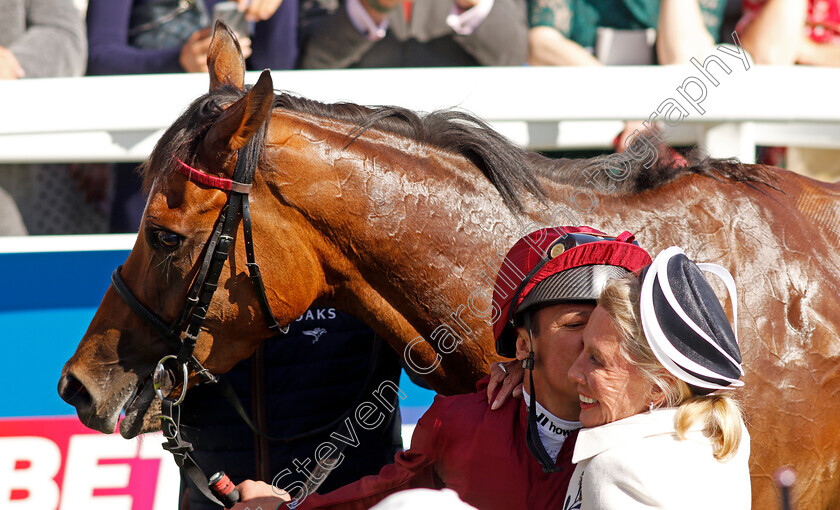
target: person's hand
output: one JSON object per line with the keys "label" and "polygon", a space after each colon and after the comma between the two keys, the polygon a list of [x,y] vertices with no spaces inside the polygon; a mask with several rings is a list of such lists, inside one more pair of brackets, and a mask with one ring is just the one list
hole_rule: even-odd
{"label": "person's hand", "polygon": [[266,510],[277,508],[281,503],[291,501],[291,497],[285,491],[261,481],[246,480],[235,487],[240,492],[240,502],[235,505],[232,510],[253,510],[261,507]]}
{"label": "person's hand", "polygon": [[251,40],[248,36],[242,36],[237,33],[236,35],[239,42],[242,53],[244,59],[250,57],[252,53]]}
{"label": "person's hand", "polygon": [[[212,38],[212,28],[208,27],[194,32],[182,47],[179,61],[183,69],[187,72],[208,72],[207,60],[207,56]],[[252,52],[250,38],[236,34],[239,42],[244,58],[248,58]]]}
{"label": "person's hand", "polygon": [[179,61],[183,69],[187,72],[208,72],[207,60],[207,56],[212,37],[211,28],[208,27],[194,32],[182,47]]}
{"label": "person's hand", "polygon": [[251,22],[256,22],[270,19],[282,3],[283,0],[238,0],[238,8],[240,12],[245,12],[246,19]]}
{"label": "person's hand", "polygon": [[22,78],[26,75],[24,71],[14,54],[7,48],[0,46],[0,79],[17,79]]}
{"label": "person's hand", "polygon": [[[515,361],[492,363],[490,371],[490,380],[487,389],[488,403],[491,404],[491,410],[496,410],[500,408],[511,395],[516,398],[522,397],[522,382],[524,379],[524,370],[521,365],[521,361]],[[498,387],[498,393],[495,391]]]}

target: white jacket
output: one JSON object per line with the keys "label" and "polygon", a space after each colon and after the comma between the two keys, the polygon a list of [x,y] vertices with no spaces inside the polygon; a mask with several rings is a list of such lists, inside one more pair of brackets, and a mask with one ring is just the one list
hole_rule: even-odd
{"label": "white jacket", "polygon": [[639,414],[598,427],[582,429],[577,439],[573,459],[576,465],[563,506],[563,510],[623,510],[646,509],[749,510],[751,506],[751,490],[748,464],[750,440],[746,427],[742,424],[742,438],[738,452],[726,462],[719,462],[714,458],[712,444],[702,433],[702,424],[695,424],[686,434],[686,440],[678,439],[674,427],[675,408],[667,408]]}

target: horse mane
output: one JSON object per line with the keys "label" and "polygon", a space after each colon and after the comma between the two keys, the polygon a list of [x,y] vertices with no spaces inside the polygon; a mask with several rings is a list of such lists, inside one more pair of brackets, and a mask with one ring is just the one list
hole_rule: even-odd
{"label": "horse mane", "polygon": [[[585,159],[553,159],[522,149],[494,130],[485,122],[466,112],[450,109],[421,114],[405,108],[393,106],[368,107],[346,102],[329,104],[283,92],[276,95],[273,106],[291,111],[342,121],[355,127],[347,134],[348,146],[369,129],[377,129],[411,139],[465,157],[483,173],[499,192],[506,206],[515,212],[523,212],[522,192],[530,194],[542,202],[546,202],[546,194],[537,177],[581,188],[593,188],[586,175],[604,171],[608,155]],[[644,166],[644,161],[628,158],[629,172],[624,180],[613,180],[612,194],[633,194],[660,187],[685,175],[694,174],[752,185],[763,184],[774,188],[772,174],[755,165],[746,166],[734,159],[713,159],[694,149],[686,159],[688,164],[678,162],[670,156],[656,158],[649,168]],[[162,136],[149,158],[141,167],[146,192],[160,172],[174,171],[174,156],[189,164],[194,164],[198,145],[226,105],[242,97],[245,92],[233,87],[225,87],[197,98]],[[271,168],[261,149],[259,167]]]}
{"label": "horse mane", "polygon": [[536,179],[534,172],[528,163],[528,152],[516,145],[494,130],[484,121],[466,112],[450,109],[421,114],[405,108],[394,106],[367,107],[352,103],[327,104],[288,93],[282,93],[275,97],[275,106],[292,111],[338,120],[356,126],[348,135],[347,147],[366,131],[372,128],[401,136],[463,156],[481,171],[499,192],[504,202],[512,210],[520,213],[523,209],[520,193],[524,190],[543,202],[546,197],[545,192]]}
{"label": "horse mane", "polygon": [[[552,180],[578,188],[593,188],[593,179],[600,187],[611,186],[609,193],[613,195],[632,195],[659,188],[688,175],[698,175],[711,178],[722,182],[726,181],[744,184],[759,191],[764,186],[777,190],[775,177],[761,165],[745,165],[736,158],[715,158],[708,156],[702,149],[695,147],[684,156],[679,156],[666,150],[661,152],[648,164],[644,158],[623,157],[626,166],[621,166],[626,175],[621,179],[608,177],[608,171],[613,167],[619,167],[615,153],[584,159],[572,159],[564,158],[552,159],[533,154],[532,158],[543,176]],[[644,148],[658,145],[653,137],[636,137],[631,145],[631,150],[635,148],[638,155],[644,153]]]}

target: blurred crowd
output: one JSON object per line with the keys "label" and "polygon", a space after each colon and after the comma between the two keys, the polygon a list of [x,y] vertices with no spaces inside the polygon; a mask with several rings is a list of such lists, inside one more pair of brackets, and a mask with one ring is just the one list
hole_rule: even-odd
{"label": "blurred crowd", "polygon": [[[389,67],[567,65],[648,65],[688,63],[691,57],[701,58],[719,43],[734,44],[733,31],[757,64],[840,66],[840,0],[239,0],[232,2],[205,0],[0,0],[0,80],[63,76],[205,72],[213,18],[222,18],[236,28],[250,69],[384,68]],[[0,172],[0,232],[5,235],[136,231],[144,201],[134,164],[6,165]],[[816,177],[836,180],[837,159],[832,152],[764,147],[760,153],[761,162],[799,169],[818,168],[829,169]],[[616,138],[616,150],[621,150],[625,137],[642,126],[630,121]]]}

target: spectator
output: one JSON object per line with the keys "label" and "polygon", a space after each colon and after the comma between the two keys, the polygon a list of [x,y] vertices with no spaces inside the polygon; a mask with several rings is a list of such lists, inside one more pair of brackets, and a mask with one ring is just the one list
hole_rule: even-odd
{"label": "spectator", "polygon": [[743,0],[743,16],[736,26],[744,47],[752,56],[756,64],[777,65],[799,64],[835,67],[840,67],[840,3],[836,0]]}
{"label": "spectator", "polygon": [[[691,57],[702,57],[719,39],[720,29],[726,4],[726,0],[605,0],[528,0],[530,29],[529,36],[529,62],[533,65],[568,65],[572,66],[630,64],[634,65],[667,64],[686,64]],[[632,133],[645,130],[641,122],[629,121],[614,142],[617,151],[622,153]]]}
{"label": "spectator", "polygon": [[[743,15],[737,26],[744,49],[751,54],[756,64],[777,65],[790,65],[794,64],[833,67],[840,67],[840,2],[836,0],[743,0]],[[759,162],[777,165],[784,164],[790,169],[827,182],[833,182],[840,178],[840,155],[838,150],[797,147],[769,147],[763,152]]]}
{"label": "spectator", "polygon": [[[70,0],[0,0],[0,79],[41,78],[47,77],[78,76],[83,73],[85,65],[86,43],[81,15]],[[30,165],[4,165],[0,170],[0,212],[0,235],[26,235],[27,230],[14,199],[21,200],[21,182],[26,182],[37,168]],[[9,194],[4,187],[12,190],[13,194]]]}
{"label": "spectator", "polygon": [[300,67],[309,69],[324,68],[352,68],[463,66],[491,65],[496,66],[516,66],[525,64],[527,51],[525,8],[522,0],[423,0],[419,2],[394,0],[303,0],[302,7]]}
{"label": "spectator", "polygon": [[[153,0],[89,0],[87,19],[90,52],[88,68],[88,75],[145,74],[191,72],[207,72],[206,55],[211,39],[210,19],[208,14],[220,0],[191,0],[183,4],[175,0],[160,3]],[[241,6],[249,5],[245,15],[252,20],[263,20],[255,23],[252,39],[239,34],[239,39],[245,54],[251,56],[247,61],[248,69],[291,69],[297,57],[297,30],[298,0],[254,0],[250,4],[245,0],[239,0]],[[115,165],[113,173],[113,196],[110,214],[110,232],[135,232],[139,226],[145,201],[139,176],[133,170],[137,164],[121,163]],[[188,10],[182,10],[179,5],[189,6]]]}
{"label": "spectator", "polygon": [[[163,12],[158,11],[161,3],[153,0],[88,0],[87,23],[90,49],[88,75],[139,74],[190,72],[206,72],[206,52],[209,46],[211,35],[209,14],[218,0],[189,0],[190,9],[165,22],[160,21],[171,17],[177,11],[179,2],[175,1]],[[248,5],[247,15],[250,20],[256,21],[251,38],[238,33],[245,54],[251,54],[247,62],[249,69],[288,69],[293,68],[297,54],[297,0],[255,0],[249,4],[246,0],[239,0],[240,6]],[[148,34],[149,30],[160,34]]]}
{"label": "spectator", "polygon": [[84,72],[86,44],[84,29],[79,12],[70,0],[0,0],[0,11],[4,14],[0,18],[0,79],[37,78],[71,76],[79,76]]}
{"label": "spectator", "polygon": [[[631,59],[633,64],[666,64],[687,63],[691,56],[700,56],[718,41],[721,23],[726,4],[725,0],[698,1],[674,0],[652,0],[639,1],[619,0],[574,2],[570,0],[529,0],[530,43],[529,62],[533,65],[604,65],[603,61],[623,44],[631,46],[624,51],[625,59]],[[615,31],[636,31],[636,36],[626,33],[615,35]],[[649,31],[658,29],[658,34],[652,38]],[[656,59],[652,50],[655,41],[657,46]],[[628,63],[613,59],[605,63]]]}
{"label": "spectator", "polygon": [[[0,236],[26,235],[27,231],[19,211],[13,198],[0,186]],[[0,172],[5,171],[1,167]]]}

